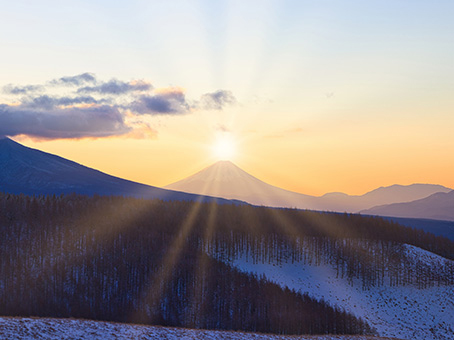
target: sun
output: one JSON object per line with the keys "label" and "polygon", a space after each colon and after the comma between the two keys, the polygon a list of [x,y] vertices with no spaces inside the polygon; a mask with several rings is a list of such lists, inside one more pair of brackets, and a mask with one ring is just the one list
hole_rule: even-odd
{"label": "sun", "polygon": [[232,160],[232,159],[235,155],[235,143],[232,137],[228,135],[219,136],[213,146],[213,153],[215,157],[219,160]]}

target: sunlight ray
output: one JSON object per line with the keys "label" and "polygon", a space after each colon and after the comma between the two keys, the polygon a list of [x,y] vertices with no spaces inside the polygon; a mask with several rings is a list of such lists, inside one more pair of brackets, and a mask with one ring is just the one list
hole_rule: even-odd
{"label": "sunlight ray", "polygon": [[190,210],[179,230],[175,235],[168,248],[168,249],[164,255],[163,259],[158,271],[152,275],[148,291],[144,293],[142,300],[146,301],[155,309],[149,312],[150,316],[142,315],[138,310],[133,317],[134,320],[146,320],[155,313],[159,306],[159,301],[164,293],[164,283],[169,281],[173,273],[175,266],[179,260],[185,247],[186,239],[189,236],[203,204],[201,201],[192,203]]}
{"label": "sunlight ray", "polygon": [[[218,205],[215,203],[210,203],[208,207],[208,216],[203,235],[203,245],[199,251],[199,255],[195,263],[195,280],[204,280],[204,274],[209,272],[208,269],[208,257],[211,256],[210,249],[212,248],[212,244],[211,244],[216,227],[216,221]],[[190,320],[190,318],[198,314],[203,316],[204,310],[204,300],[206,299],[204,291],[196,291],[195,288],[190,299],[190,311],[185,317],[186,321],[190,321],[197,329],[197,325],[195,325],[194,320]],[[205,282],[202,282],[200,287],[204,288]]]}
{"label": "sunlight ray", "polygon": [[[94,250],[95,244],[90,244],[91,240],[96,240],[106,245],[111,244],[115,239],[120,231],[126,229],[137,220],[156,203],[152,200],[140,200],[132,198],[130,199],[135,202],[140,202],[138,213],[132,215],[128,213],[128,207],[124,205],[124,199],[120,197],[117,203],[117,197],[100,197],[104,202],[104,206],[96,206],[96,210],[88,209],[73,222],[74,228],[66,228],[63,239],[77,241],[72,243],[67,243],[65,247],[58,243],[53,242],[45,243],[41,249],[41,256],[52,260],[54,268],[58,268],[60,264],[65,263],[70,257],[72,260],[72,266],[76,267],[78,264],[91,255],[90,252]],[[112,213],[118,216],[117,221],[123,221],[114,225],[108,225],[103,222],[103,217]],[[51,274],[52,267],[48,266],[44,272],[40,272],[40,277],[46,277]],[[23,249],[34,249],[26,244],[22,244]],[[83,198],[91,200],[97,199],[83,196],[73,196],[77,198],[85,197]],[[44,199],[44,195],[39,197],[34,197],[35,200]],[[88,252],[79,251],[86,246]],[[31,245],[34,239],[29,239]],[[70,197],[70,195],[62,198],[63,199]]]}

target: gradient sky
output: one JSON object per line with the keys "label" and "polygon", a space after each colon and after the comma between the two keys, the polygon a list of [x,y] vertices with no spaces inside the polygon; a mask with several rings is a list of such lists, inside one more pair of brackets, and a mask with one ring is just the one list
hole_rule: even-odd
{"label": "gradient sky", "polygon": [[28,146],[57,154],[114,175],[156,186],[163,186],[187,176],[217,161],[212,145],[225,137],[235,143],[236,151],[232,159],[240,167],[268,183],[302,193],[318,195],[334,191],[361,194],[380,186],[417,183],[435,183],[454,188],[454,1],[386,0],[358,1],[264,1],[27,1],[2,1],[0,15],[0,135],[7,135]]}

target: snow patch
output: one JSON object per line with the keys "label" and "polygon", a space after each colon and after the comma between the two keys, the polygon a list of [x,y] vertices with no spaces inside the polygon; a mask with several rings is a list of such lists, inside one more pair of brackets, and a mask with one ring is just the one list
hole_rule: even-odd
{"label": "snow patch", "polygon": [[[243,253],[236,258],[228,262],[242,271],[255,274],[259,276],[264,275],[268,280],[302,293],[307,293],[312,297],[325,300],[331,305],[340,307],[365,320],[378,331],[378,335],[413,340],[443,340],[454,339],[454,286],[437,286],[421,289],[410,285],[404,286],[392,286],[386,285],[365,289],[359,279],[348,280],[337,276],[335,268],[331,264],[319,265],[311,265],[298,262],[293,263],[289,260],[280,262],[272,261],[266,263],[253,261],[251,254]],[[414,261],[421,261],[427,265],[432,266],[441,265],[450,260],[413,246],[404,245],[407,258]]]}
{"label": "snow patch", "polygon": [[125,324],[97,321],[73,319],[29,318],[16,318],[0,317],[0,339],[17,340],[32,340],[36,339],[45,340],[56,340],[67,339],[90,340],[136,339],[147,340],[155,339],[178,340],[187,340],[191,339],[210,340],[246,340],[250,339],[259,340],[366,340],[374,339],[377,340],[382,338],[362,336],[289,336],[266,334],[239,332],[206,330],[202,330],[178,328]]}

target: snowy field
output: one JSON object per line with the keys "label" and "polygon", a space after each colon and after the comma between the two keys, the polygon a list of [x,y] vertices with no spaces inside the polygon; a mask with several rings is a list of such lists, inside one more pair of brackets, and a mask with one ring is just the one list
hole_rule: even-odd
{"label": "snowy field", "polygon": [[238,332],[216,331],[150,326],[134,325],[73,319],[28,318],[14,318],[0,317],[0,340],[67,340],[71,339],[84,340],[90,340],[137,339],[145,340],[150,339],[183,340],[195,339],[206,340],[238,340],[242,339],[265,340],[306,340],[377,340],[386,338],[359,336],[284,336]]}
{"label": "snowy field", "polygon": [[[336,278],[336,273],[333,267],[326,265],[317,266],[298,263],[253,263],[250,257],[244,254],[230,263],[243,271],[260,275],[264,274],[267,279],[284,287],[286,286],[297,291],[306,292],[311,296],[319,299],[323,299],[329,303],[343,308],[347,311],[366,320],[370,325],[376,328],[380,336],[399,338],[413,340],[454,340],[454,286],[438,286],[425,289],[418,289],[413,286],[404,286],[392,287],[388,286],[374,287],[364,291],[360,282],[354,280],[353,285],[348,283],[347,279]],[[407,255],[430,266],[449,261],[439,256],[416,247],[406,245],[406,251]]]}

